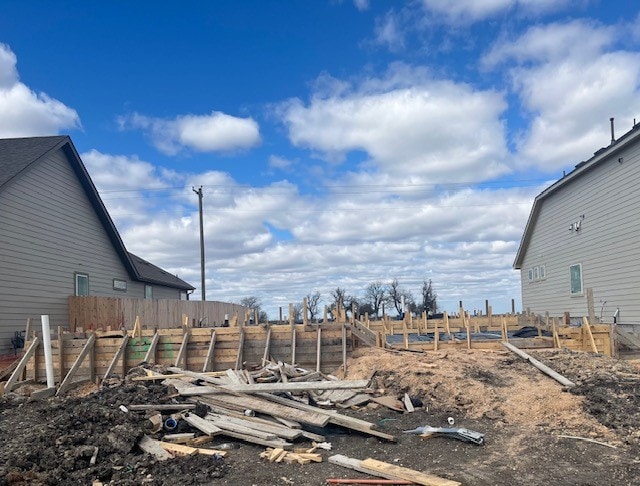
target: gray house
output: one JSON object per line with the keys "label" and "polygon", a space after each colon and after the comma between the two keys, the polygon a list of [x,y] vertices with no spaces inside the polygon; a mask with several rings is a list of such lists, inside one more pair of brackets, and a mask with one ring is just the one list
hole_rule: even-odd
{"label": "gray house", "polygon": [[69,136],[0,139],[0,355],[13,351],[11,340],[16,331],[24,330],[27,317],[38,318],[42,314],[49,314],[52,325],[66,325],[68,321],[68,296],[75,295],[175,299],[184,299],[194,287],[177,277],[128,252]]}
{"label": "gray house", "polygon": [[522,306],[542,315],[548,310],[551,316],[560,316],[567,311],[573,316],[586,316],[588,312],[586,290],[592,288],[594,296],[594,309],[597,318],[610,324],[616,316],[619,324],[640,324],[640,123],[617,140],[614,139],[612,126],[612,142],[608,147],[599,149],[589,160],[579,163],[573,170],[539,194],[535,199],[514,263],[514,268],[521,270]]}

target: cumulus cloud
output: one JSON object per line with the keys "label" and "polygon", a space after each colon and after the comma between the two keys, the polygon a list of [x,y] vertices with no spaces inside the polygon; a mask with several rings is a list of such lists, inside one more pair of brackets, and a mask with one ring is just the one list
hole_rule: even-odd
{"label": "cumulus cloud", "polygon": [[[117,228],[124,229],[133,224],[137,224],[148,220],[152,211],[157,210],[165,212],[165,199],[174,192],[176,186],[180,187],[184,182],[183,177],[171,171],[160,168],[135,156],[128,156],[105,154],[94,149],[80,155],[111,216],[116,222]],[[174,206],[175,212],[180,210]]]}
{"label": "cumulus cloud", "polygon": [[580,20],[533,27],[516,39],[503,39],[489,50],[484,60],[485,66],[507,65],[513,90],[518,94],[524,107],[531,115],[530,126],[517,141],[517,148],[523,163],[550,172],[565,168],[588,158],[593,151],[609,142],[609,117],[613,116],[624,123],[625,130],[631,127],[631,120],[637,115],[633,108],[640,92],[640,55],[635,52],[615,50],[616,29]]}
{"label": "cumulus cloud", "polygon": [[290,170],[296,163],[296,161],[279,156],[275,155],[271,155],[268,160],[268,164],[271,169],[275,169],[279,170],[286,171]]}
{"label": "cumulus cloud", "polygon": [[143,130],[150,137],[153,144],[160,151],[168,155],[175,155],[183,150],[188,149],[198,152],[226,152],[249,149],[259,144],[261,140],[258,123],[251,118],[244,118],[236,117],[214,110],[210,115],[180,115],[173,119],[166,119],[146,116],[138,113],[120,117],[119,122],[122,129],[130,128]]}
{"label": "cumulus cloud", "polygon": [[506,103],[501,93],[488,90],[478,90],[468,85],[430,77],[427,72],[396,64],[383,78],[370,78],[337,93],[314,94],[308,104],[299,99],[292,99],[280,106],[279,114],[288,129],[289,139],[295,145],[319,152],[329,161],[341,161],[352,151],[363,151],[369,156],[367,166],[378,172],[409,178],[416,177],[433,181],[483,180],[507,172],[505,131],[501,119]]}
{"label": "cumulus cloud", "polygon": [[17,69],[17,57],[7,44],[0,44],[0,137],[20,137],[58,134],[61,130],[80,128],[80,120],[77,112],[59,101],[50,97],[44,93],[36,93],[20,81]]}

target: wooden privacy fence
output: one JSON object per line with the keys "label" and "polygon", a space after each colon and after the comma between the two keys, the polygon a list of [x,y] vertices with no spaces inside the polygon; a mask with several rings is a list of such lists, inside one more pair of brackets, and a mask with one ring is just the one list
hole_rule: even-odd
{"label": "wooden privacy fence", "polygon": [[235,315],[239,319],[239,323],[243,325],[247,308],[237,304],[214,301],[187,301],[164,299],[143,299],[88,296],[84,297],[71,296],[68,301],[69,311],[69,329],[72,333],[77,329],[110,330],[131,329],[138,316],[143,328],[170,328],[182,325],[184,315],[189,316],[189,322],[194,326],[210,327],[223,324],[226,315],[230,321]]}
{"label": "wooden privacy fence", "polygon": [[[189,328],[146,330],[137,329],[133,332],[66,332],[61,328],[50,336],[55,380],[63,391],[73,382],[88,379],[94,381],[114,376],[123,377],[128,370],[144,362],[169,366],[176,366],[192,371],[203,372],[250,368],[254,366],[262,366],[268,361],[282,361],[318,371],[330,372],[342,366],[344,370],[353,345],[351,333],[348,324],[325,324],[320,326],[289,325],[276,325],[266,328],[259,326],[247,326],[232,328]],[[46,380],[46,371],[42,336],[35,332],[25,346],[24,366],[26,378],[41,382]],[[18,382],[9,383],[8,392]]]}

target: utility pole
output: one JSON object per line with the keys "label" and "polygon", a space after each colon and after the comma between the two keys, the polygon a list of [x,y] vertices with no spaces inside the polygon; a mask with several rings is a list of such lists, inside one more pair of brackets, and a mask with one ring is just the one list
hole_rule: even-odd
{"label": "utility pole", "polygon": [[201,300],[204,301],[206,300],[205,278],[205,259],[204,240],[203,217],[203,209],[202,200],[203,196],[202,187],[201,185],[197,191],[193,186],[192,191],[198,195],[199,203],[199,214],[200,236],[201,269]]}

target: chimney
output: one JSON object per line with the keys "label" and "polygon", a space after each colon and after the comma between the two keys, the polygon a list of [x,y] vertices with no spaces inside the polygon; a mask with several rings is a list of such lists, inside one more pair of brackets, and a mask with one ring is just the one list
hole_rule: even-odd
{"label": "chimney", "polygon": [[614,126],[614,118],[612,117],[610,118],[611,134],[611,143],[612,145],[615,141]]}

